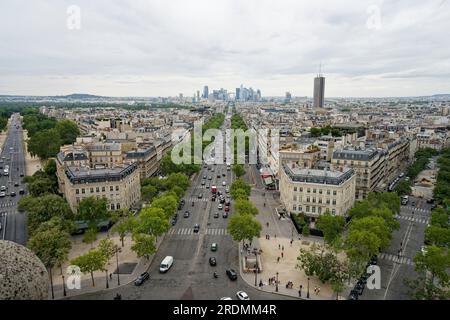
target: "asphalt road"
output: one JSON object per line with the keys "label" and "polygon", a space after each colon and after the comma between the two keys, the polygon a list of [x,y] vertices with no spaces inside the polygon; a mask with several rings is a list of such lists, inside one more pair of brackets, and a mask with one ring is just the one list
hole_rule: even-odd
{"label": "asphalt road", "polygon": [[[409,204],[401,206],[401,212],[397,219],[400,224],[400,229],[394,232],[390,247],[384,252],[379,255],[378,263],[381,273],[381,288],[370,290],[366,288],[360,299],[365,300],[410,300],[409,289],[405,284],[405,279],[413,279],[417,277],[414,266],[413,259],[416,254],[424,244],[424,231],[431,217],[430,206],[425,200],[412,197],[410,197]],[[413,202],[416,205],[412,206]],[[400,248],[402,249],[399,255]]]}
{"label": "asphalt road", "polygon": [[[21,123],[19,114],[14,114],[11,119],[8,134],[0,154],[0,186],[6,187],[6,196],[0,198],[0,222],[2,225],[2,230],[0,230],[0,239],[9,240],[23,245],[27,242],[26,223],[26,215],[23,213],[18,213],[17,207],[17,203],[23,195],[18,194],[20,189],[26,190],[25,184],[22,184],[20,174],[25,174],[25,163],[23,139]],[[8,176],[4,176],[4,169],[7,164],[10,172]],[[11,196],[11,192],[15,192],[17,196]],[[20,185],[15,186],[15,182]]]}
{"label": "asphalt road", "polygon": [[[261,292],[246,284],[239,275],[236,281],[230,281],[226,275],[226,269],[232,268],[239,274],[238,248],[227,232],[228,219],[222,217],[223,211],[218,209],[219,201],[211,201],[212,193],[206,185],[216,185],[219,191],[225,193],[224,180],[228,188],[233,180],[232,171],[227,171],[226,164],[216,165],[203,166],[201,171],[184,197],[186,203],[182,209],[178,211],[178,220],[175,226],[169,230],[156,255],[149,269],[150,279],[139,287],[129,284],[116,289],[97,292],[75,297],[71,299],[111,299],[118,293],[122,294],[122,299],[144,300],[216,300],[222,297],[230,297],[236,300],[236,291],[243,290],[248,293],[250,299],[290,299],[287,297]],[[174,263],[171,269],[165,274],[159,273],[159,265],[165,256],[174,256]],[[208,261],[209,257],[216,257],[218,266],[210,266]],[[213,242],[217,243],[218,249],[215,253],[209,248]],[[193,229],[195,224],[200,224],[200,233],[194,233]],[[187,210],[190,214],[190,218],[184,218],[183,213]],[[220,275],[217,279],[213,277],[214,270]],[[219,218],[214,218],[215,212],[219,212]],[[232,204],[230,211],[231,216],[234,208]],[[203,195],[202,199],[197,198],[199,194]],[[206,186],[201,186],[204,179]]]}

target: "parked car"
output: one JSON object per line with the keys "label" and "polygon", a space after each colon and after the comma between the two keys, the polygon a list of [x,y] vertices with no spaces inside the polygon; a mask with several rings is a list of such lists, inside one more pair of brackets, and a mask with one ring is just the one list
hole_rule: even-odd
{"label": "parked car", "polygon": [[138,277],[134,282],[135,286],[139,286],[143,284],[146,280],[148,280],[150,276],[148,272],[145,272],[138,276]]}
{"label": "parked car", "polygon": [[242,291],[238,291],[236,294],[236,296],[237,296],[239,300],[250,300],[250,299],[246,292]]}
{"label": "parked car", "polygon": [[229,206],[226,205],[224,208],[224,211],[229,212],[230,209]]}
{"label": "parked car", "polygon": [[210,266],[216,266],[217,264],[216,258],[215,257],[211,257],[210,256],[209,261]]}
{"label": "parked car", "polygon": [[25,190],[24,189],[20,189],[19,192],[19,194],[23,195],[24,193],[25,195]]}
{"label": "parked car", "polygon": [[235,281],[233,280],[237,280],[237,273],[232,269],[227,269],[226,271],[226,275],[228,276],[230,280]]}
{"label": "parked car", "polygon": [[228,213],[227,212],[223,212],[223,216],[222,214],[223,218],[228,218]]}

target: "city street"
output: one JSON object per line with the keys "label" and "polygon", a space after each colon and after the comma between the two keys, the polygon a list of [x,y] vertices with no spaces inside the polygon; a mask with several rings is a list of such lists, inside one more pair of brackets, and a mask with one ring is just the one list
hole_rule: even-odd
{"label": "city street", "polygon": [[[285,297],[259,291],[246,284],[244,280],[239,276],[239,254],[237,246],[227,231],[228,218],[222,218],[223,210],[218,210],[219,200],[211,201],[212,195],[211,189],[205,186],[217,186],[217,190],[226,195],[225,189],[230,186],[233,180],[233,172],[227,170],[226,163],[216,165],[203,165],[184,198],[186,203],[182,209],[178,211],[178,221],[168,232],[149,268],[150,280],[139,287],[129,284],[119,288],[73,297],[75,299],[112,299],[117,293],[121,294],[123,299],[153,299],[196,300],[219,299],[223,297],[230,297],[236,300],[236,292],[240,290],[246,291],[252,299],[287,299]],[[165,274],[159,273],[159,265],[165,256],[173,256],[174,260],[172,268]],[[238,275],[237,281],[231,281],[227,276],[225,271],[230,268],[234,269]],[[215,257],[217,261],[217,266],[209,266],[209,257]],[[194,233],[193,228],[196,223],[200,225],[200,233]],[[216,252],[211,251],[211,243],[217,243],[218,247]],[[184,211],[189,211],[189,218],[183,218]],[[213,276],[215,270],[219,275],[216,280]],[[233,216],[233,204],[229,213]],[[214,213],[219,213],[218,217],[214,219]],[[206,185],[201,185],[204,179]],[[222,186],[225,180],[227,186]],[[226,128],[224,123],[222,130]],[[199,194],[203,195],[199,199]]]}
{"label": "city street", "polygon": [[[26,214],[17,212],[17,203],[23,195],[19,194],[20,189],[26,190],[26,186],[22,182],[23,177],[20,177],[21,174],[25,174],[25,164],[23,138],[19,114],[14,114],[11,119],[7,138],[1,151],[0,185],[6,188],[5,196],[0,198],[0,222],[2,226],[0,233],[1,239],[10,240],[24,245],[27,241],[26,224]],[[5,176],[4,171],[6,166],[9,166],[9,174]],[[15,196],[11,196],[11,192],[15,192]]]}
{"label": "city street", "polygon": [[[370,290],[366,289],[360,299],[365,300],[409,300],[408,289],[404,282],[405,279],[414,279],[417,275],[414,268],[413,258],[424,244],[424,231],[431,215],[430,210],[431,205],[422,199],[411,197],[407,206],[402,205],[400,214],[397,218],[400,224],[400,229],[394,232],[390,247],[384,252],[379,255],[378,262],[381,273],[381,290]],[[414,201],[416,206],[410,206]],[[400,247],[402,250],[399,256]]]}

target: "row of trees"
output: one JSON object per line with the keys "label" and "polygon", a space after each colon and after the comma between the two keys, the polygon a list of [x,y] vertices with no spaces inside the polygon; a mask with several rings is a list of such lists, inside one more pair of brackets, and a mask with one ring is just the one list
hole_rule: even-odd
{"label": "row of trees", "polygon": [[334,128],[328,125],[320,128],[312,127],[310,130],[310,132],[313,137],[318,137],[324,135],[328,135],[330,134],[330,132],[333,137],[340,137],[344,134],[352,134],[356,132],[356,131],[351,129],[347,130],[339,128]]}
{"label": "row of trees", "polygon": [[[234,113],[231,118],[231,129],[238,130],[242,130],[243,132],[247,131],[248,127],[243,119],[239,114],[235,113]],[[238,159],[237,154],[238,150],[237,146],[237,142],[241,133],[238,131],[234,137],[233,139],[234,149],[234,163],[237,163]],[[245,155],[249,155],[250,142],[250,138],[247,136],[245,136]]]}
{"label": "row of trees", "polygon": [[61,145],[70,144],[75,141],[80,132],[75,122],[65,119],[58,121],[54,119],[38,113],[37,111],[31,112],[31,111],[23,116],[23,127],[27,130],[29,138],[27,142],[28,150],[33,156],[35,155],[43,159],[47,159],[51,157],[55,157],[59,151]]}
{"label": "row of trees", "polygon": [[408,280],[407,283],[411,289],[411,294],[413,298],[423,300],[448,300],[450,297],[449,287],[450,281],[450,275],[448,271],[450,268],[450,255],[449,251],[450,239],[450,197],[450,149],[444,149],[438,160],[439,169],[437,177],[437,182],[434,189],[434,196],[440,205],[432,211],[430,222],[425,231],[425,237],[426,249],[417,253],[414,259],[416,272],[418,273],[418,277],[413,280]]}
{"label": "row of trees", "polygon": [[367,262],[390,244],[392,232],[400,226],[394,216],[400,212],[400,199],[395,193],[370,193],[367,199],[356,203],[354,207],[349,211],[350,220],[347,224],[344,217],[331,215],[328,211],[317,219],[316,227],[324,233],[324,245],[314,244],[310,250],[301,249],[299,254],[297,267],[305,272],[307,276],[316,276],[324,283],[329,282],[337,295],[343,291],[345,282],[363,273]]}

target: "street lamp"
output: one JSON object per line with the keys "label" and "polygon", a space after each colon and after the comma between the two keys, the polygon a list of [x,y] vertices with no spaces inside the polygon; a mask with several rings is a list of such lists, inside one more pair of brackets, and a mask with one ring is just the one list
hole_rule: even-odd
{"label": "street lamp", "polygon": [[307,298],[309,299],[310,298],[309,285],[310,278],[308,276],[307,281],[308,281],[307,284]]}
{"label": "street lamp", "polygon": [[118,257],[118,253],[122,251],[121,250],[118,246],[116,249],[116,257],[117,273],[117,282],[119,287],[120,285],[120,275],[119,268]]}
{"label": "street lamp", "polygon": [[277,271],[276,273],[276,292],[278,292],[278,277],[279,273]]}
{"label": "street lamp", "polygon": [[63,294],[64,298],[66,296],[66,292],[65,281],[64,273],[62,273],[63,287]]}

